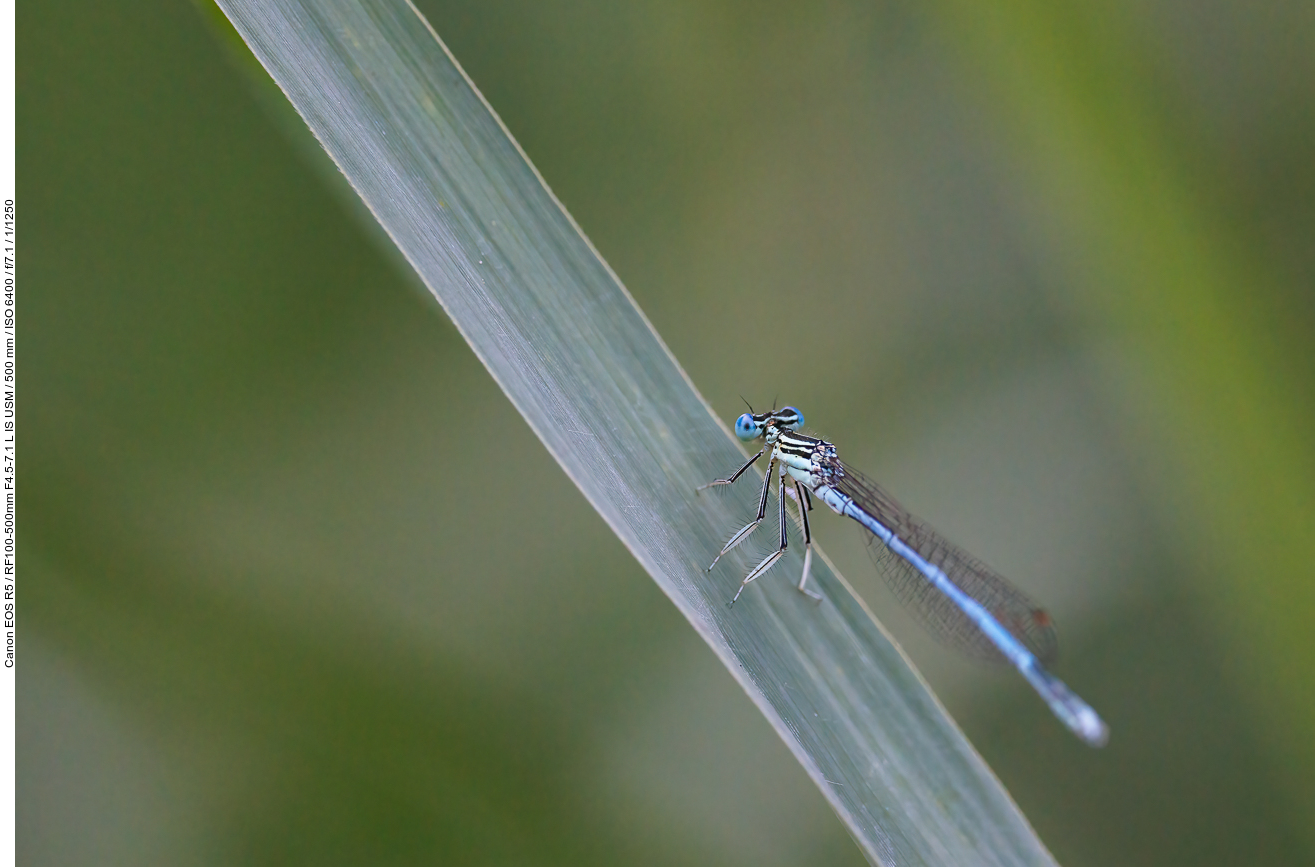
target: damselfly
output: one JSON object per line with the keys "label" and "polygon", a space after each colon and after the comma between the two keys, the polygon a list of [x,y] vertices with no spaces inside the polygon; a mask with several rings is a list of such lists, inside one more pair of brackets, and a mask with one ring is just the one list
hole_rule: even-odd
{"label": "damselfly", "polygon": [[805,548],[803,572],[797,590],[818,601],[823,597],[807,588],[811,563],[811,533],[808,516],[814,495],[837,513],[854,519],[870,533],[869,553],[901,601],[936,637],[974,656],[1008,662],[1020,671],[1061,721],[1090,746],[1104,745],[1109,730],[1094,710],[1043,667],[1055,657],[1057,646],[1052,619],[1008,581],[916,519],[880,487],[838,460],[835,445],[797,432],[805,420],[797,408],[786,408],[738,417],[734,433],[745,442],[761,438],[766,444],[733,474],[698,488],[731,485],[770,450],[756,518],[733,535],[709,567],[709,572],[725,554],[743,542],[765,519],[773,474],[778,476],[780,546],[745,576],[731,603],[736,601],[746,586],[774,566],[788,550],[786,497],[796,499]]}

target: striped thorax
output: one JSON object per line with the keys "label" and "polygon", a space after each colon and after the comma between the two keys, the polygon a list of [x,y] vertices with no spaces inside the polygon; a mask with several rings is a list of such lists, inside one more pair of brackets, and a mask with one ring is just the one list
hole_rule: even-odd
{"label": "striped thorax", "polygon": [[788,474],[812,489],[825,485],[830,485],[838,473],[844,473],[838,462],[836,447],[827,441],[791,431],[781,431],[777,437],[774,447],[774,455],[785,467]]}

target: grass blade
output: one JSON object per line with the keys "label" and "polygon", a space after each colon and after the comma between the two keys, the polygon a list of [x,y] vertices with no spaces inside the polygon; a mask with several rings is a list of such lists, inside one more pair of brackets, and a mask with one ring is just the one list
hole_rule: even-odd
{"label": "grass blade", "polygon": [[[869,858],[886,864],[1052,864],[1052,859],[1011,800],[875,620],[823,558],[814,559],[815,585],[827,598],[819,607],[800,596],[787,580],[760,581],[732,610],[725,606],[749,561],[737,551],[710,577],[702,571],[730,528],[756,505],[752,481],[724,497],[695,496],[694,487],[737,466],[744,458],[620,283],[577,228],[420,14],[402,0],[218,0],[220,6],[553,456],[743,686],[818,785]],[[802,567],[793,548],[780,575]],[[472,484],[478,484],[478,469],[464,467]]]}

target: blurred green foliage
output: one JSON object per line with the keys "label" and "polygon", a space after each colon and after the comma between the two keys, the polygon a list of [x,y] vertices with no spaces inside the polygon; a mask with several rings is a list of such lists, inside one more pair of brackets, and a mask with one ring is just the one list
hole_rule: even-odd
{"label": "blurred green foliage", "polygon": [[[1063,864],[1290,863],[1310,859],[1315,584],[1309,577],[1315,252],[1315,23],[1299,4],[1149,4],[658,4],[425,3],[420,6],[716,407],[733,417],[739,398],[799,404],[814,426],[946,532],[1053,605],[1066,641],[1062,675],[1112,723],[1112,744],[1096,754],[1071,741],[1014,677],[952,659],[905,622],[873,578],[855,532],[819,520],[821,542],[906,645]],[[262,85],[244,77],[217,28],[191,7],[154,1],[126,6],[31,4],[20,7],[19,136],[22,251],[20,855],[24,863],[860,863],[858,852],[764,722],[538,445],[432,302],[396,265]]]}

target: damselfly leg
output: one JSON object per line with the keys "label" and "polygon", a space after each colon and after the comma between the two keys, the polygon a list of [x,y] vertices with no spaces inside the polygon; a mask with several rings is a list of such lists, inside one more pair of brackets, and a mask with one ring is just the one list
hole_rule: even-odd
{"label": "damselfly leg", "polygon": [[[811,559],[811,532],[807,513],[811,506],[811,500],[806,489],[797,480],[791,479],[795,493],[804,539],[805,550],[803,572],[797,589],[814,600],[821,601],[823,597],[819,594],[806,587],[810,573]],[[784,475],[780,481],[784,482]]]}
{"label": "damselfly leg", "polygon": [[[710,572],[724,555],[745,540],[764,520],[767,500],[770,490],[771,475],[776,465],[776,461],[773,457],[769,462],[768,470],[765,476],[760,498],[760,503],[756,519],[751,522],[733,535],[705,571]],[[696,490],[722,484],[731,484],[759,457],[756,456],[727,480],[717,480]]]}
{"label": "damselfly leg", "polygon": [[717,486],[732,484],[760,458],[767,449],[764,447],[733,474],[727,478],[723,479],[718,479],[697,487],[695,491],[701,491],[705,489]]}
{"label": "damselfly leg", "polygon": [[[733,535],[706,570],[710,572],[725,554],[743,542],[764,521],[773,473],[778,473],[778,491],[780,546],[776,551],[769,555],[745,577],[730,603],[736,602],[746,586],[774,566],[785,554],[788,548],[787,519],[787,477],[785,465],[772,458],[765,474],[757,516],[754,520]],[[793,489],[799,512],[805,547],[804,569],[797,590],[816,601],[821,601],[822,596],[807,588],[811,564],[811,533],[806,512],[812,505],[806,490],[792,477],[790,483]],[[728,478],[715,480],[696,489],[701,490],[716,486],[733,484],[764,453],[763,449],[738,470]]]}

